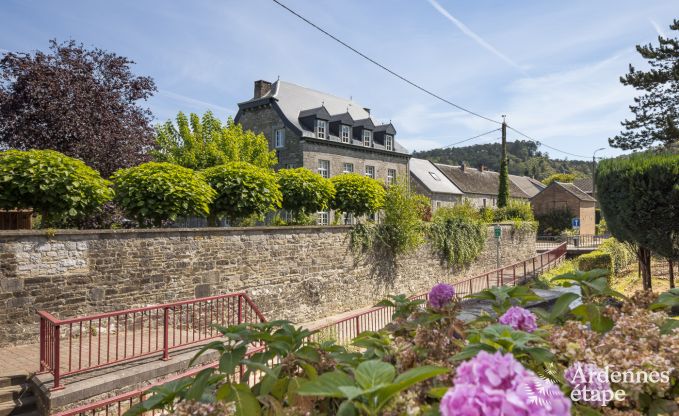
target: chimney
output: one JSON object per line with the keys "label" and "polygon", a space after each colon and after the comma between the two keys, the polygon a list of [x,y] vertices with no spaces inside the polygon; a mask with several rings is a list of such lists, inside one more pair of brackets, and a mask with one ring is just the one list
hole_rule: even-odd
{"label": "chimney", "polygon": [[370,108],[364,108],[366,107],[362,108],[369,114],[370,114]]}
{"label": "chimney", "polygon": [[260,98],[270,92],[272,83],[267,81],[261,80],[259,80],[254,82],[254,97],[255,99]]}
{"label": "chimney", "polygon": [[461,171],[464,172],[465,172],[465,168],[466,166],[464,161],[462,161],[460,165],[461,167]]}
{"label": "chimney", "polygon": [[480,172],[484,172],[486,167],[482,164],[479,165],[479,170]]}

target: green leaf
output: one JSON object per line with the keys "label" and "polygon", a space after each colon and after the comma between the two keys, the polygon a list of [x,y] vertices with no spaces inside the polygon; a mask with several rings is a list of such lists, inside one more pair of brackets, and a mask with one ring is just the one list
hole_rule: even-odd
{"label": "green leaf", "polygon": [[355,416],[358,414],[356,409],[353,403],[349,400],[344,400],[340,405],[337,411],[336,416]]}
{"label": "green leaf", "polygon": [[549,313],[549,317],[548,321],[553,322],[560,317],[570,310],[569,305],[574,301],[581,297],[577,294],[568,292],[561,295],[556,301],[552,307]]}
{"label": "green leaf", "polygon": [[252,393],[246,384],[234,384],[226,383],[217,390],[216,399],[225,402],[234,402],[236,406],[236,416],[257,416],[261,414],[261,406],[257,399]]}
{"label": "green leaf", "polygon": [[397,376],[393,383],[380,389],[377,393],[378,401],[378,408],[380,408],[386,404],[394,395],[401,391],[406,389],[419,382],[436,376],[450,372],[449,368],[436,367],[432,366],[424,366],[409,370]]}
{"label": "green leaf", "polygon": [[379,360],[372,360],[361,363],[354,372],[354,375],[357,383],[364,389],[368,389],[376,385],[390,383],[394,378],[396,374],[396,371],[393,365]]}
{"label": "green leaf", "polygon": [[220,372],[228,374],[234,373],[236,368],[240,362],[245,356],[247,352],[247,347],[244,345],[235,348],[231,351],[224,352],[220,358],[219,364],[219,368]]}
{"label": "green leaf", "polygon": [[211,368],[207,368],[199,372],[196,376],[189,390],[186,395],[186,399],[191,400],[198,401],[203,395],[207,386],[209,385],[210,377],[215,370]]}
{"label": "green leaf", "polygon": [[338,388],[341,386],[355,386],[354,381],[345,373],[339,370],[334,370],[334,371],[321,374],[316,379],[307,381],[301,384],[296,394],[307,396],[315,396],[340,398],[344,397],[344,393]]}
{"label": "green leaf", "polygon": [[668,318],[660,327],[660,332],[664,335],[672,333],[674,329],[679,328],[679,319]]}

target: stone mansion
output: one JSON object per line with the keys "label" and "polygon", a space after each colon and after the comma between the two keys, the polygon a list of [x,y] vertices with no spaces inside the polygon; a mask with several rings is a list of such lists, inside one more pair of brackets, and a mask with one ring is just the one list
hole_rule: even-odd
{"label": "stone mansion", "polygon": [[[409,154],[395,139],[396,132],[392,124],[378,124],[371,118],[370,110],[349,99],[342,98],[279,80],[273,83],[261,80],[254,82],[254,97],[239,104],[235,121],[247,129],[264,135],[268,139],[270,148],[275,149],[278,159],[277,169],[304,167],[316,172],[327,178],[344,173],[361,173],[389,184],[399,179],[407,181],[409,177]],[[319,213],[319,223],[326,224],[332,221],[331,212]]]}

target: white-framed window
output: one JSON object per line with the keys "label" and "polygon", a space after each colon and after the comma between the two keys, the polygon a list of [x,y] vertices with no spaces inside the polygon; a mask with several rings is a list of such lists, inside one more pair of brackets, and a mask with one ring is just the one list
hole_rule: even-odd
{"label": "white-framed window", "polygon": [[319,211],[317,214],[317,224],[320,225],[328,225],[329,223],[329,211]]}
{"label": "white-framed window", "polygon": [[438,175],[434,172],[429,171],[431,172],[428,173],[432,176],[433,179],[437,181],[441,181],[441,180]]}
{"label": "white-framed window", "polygon": [[318,172],[321,176],[325,178],[329,178],[330,176],[330,161],[326,160],[319,160],[318,163]]}
{"label": "white-framed window", "polygon": [[341,127],[341,139],[343,143],[350,143],[351,132],[351,128],[349,126],[343,125]]}
{"label": "white-framed window", "polygon": [[284,168],[287,169],[292,169],[294,168],[294,164],[290,163],[286,163]]}
{"label": "white-framed window", "polygon": [[354,171],[354,167],[353,163],[344,163],[343,166],[343,173],[353,173]]}
{"label": "white-framed window", "polygon": [[389,135],[385,135],[385,146],[386,150],[391,151],[393,150],[393,136]]}
{"label": "white-framed window", "polygon": [[327,122],[323,120],[317,120],[316,123],[316,134],[317,138],[323,139],[326,138],[327,134]]}
{"label": "white-framed window", "polygon": [[373,179],[375,179],[375,168],[374,166],[366,165],[365,168],[365,175]]}
{"label": "white-framed window", "polygon": [[349,213],[344,213],[343,216],[343,220],[345,225],[353,225],[354,221],[353,220],[353,214]]}
{"label": "white-framed window", "polygon": [[276,130],[275,131],[274,139],[274,144],[275,148],[283,148],[285,145],[285,130],[283,129],[278,129]]}
{"label": "white-framed window", "polygon": [[395,184],[396,180],[396,170],[394,169],[388,169],[387,172],[387,183],[388,185],[392,185]]}
{"label": "white-framed window", "polygon": [[372,137],[372,132],[368,130],[363,130],[363,142],[364,146],[369,147],[371,147]]}

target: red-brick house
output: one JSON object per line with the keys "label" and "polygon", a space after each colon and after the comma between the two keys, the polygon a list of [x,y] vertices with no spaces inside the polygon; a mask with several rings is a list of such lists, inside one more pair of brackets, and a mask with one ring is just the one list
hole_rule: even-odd
{"label": "red-brick house", "polygon": [[535,215],[539,216],[547,214],[552,211],[567,209],[571,213],[572,217],[576,217],[580,219],[580,235],[595,235],[595,210],[596,200],[576,186],[571,183],[564,183],[555,181],[536,195],[530,200]]}

